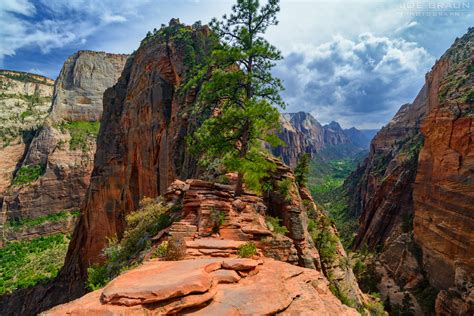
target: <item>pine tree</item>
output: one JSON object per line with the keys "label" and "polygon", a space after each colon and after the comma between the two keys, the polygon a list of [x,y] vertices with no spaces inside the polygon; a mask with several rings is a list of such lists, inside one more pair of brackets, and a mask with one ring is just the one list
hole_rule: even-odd
{"label": "pine tree", "polygon": [[295,177],[296,183],[300,186],[305,186],[307,183],[309,171],[310,155],[307,153],[303,153],[299,158],[298,162],[294,170]]}
{"label": "pine tree", "polygon": [[279,128],[279,114],[275,106],[285,106],[279,94],[282,89],[281,81],[273,77],[270,71],[276,61],[282,58],[280,52],[262,37],[267,28],[278,23],[276,15],[279,10],[279,0],[269,0],[267,4],[261,7],[258,0],[238,0],[229,16],[224,15],[222,21],[213,20],[210,25],[214,33],[220,38],[221,42],[213,51],[208,66],[198,73],[207,77],[201,84],[198,100],[199,110],[209,117],[195,133],[190,145],[201,151],[203,160],[219,159],[229,171],[237,171],[238,177],[235,195],[242,194],[242,185],[244,181],[248,187],[259,190],[261,180],[275,166],[266,157],[262,144],[266,142],[274,146],[282,143],[274,134],[275,129]]}

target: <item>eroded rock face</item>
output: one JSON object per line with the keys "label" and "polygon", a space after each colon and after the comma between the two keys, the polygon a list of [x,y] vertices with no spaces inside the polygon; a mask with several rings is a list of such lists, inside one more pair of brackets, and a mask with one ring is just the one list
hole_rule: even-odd
{"label": "eroded rock face", "polygon": [[358,152],[364,149],[354,144],[350,138],[338,123],[334,122],[323,126],[309,113],[304,112],[286,113],[281,115],[282,130],[277,135],[285,142],[286,146],[280,146],[272,149],[272,153],[277,157],[279,157],[287,164],[294,167],[302,153],[308,153],[314,156],[322,152],[325,148],[334,147],[348,147],[344,150],[348,152]]}
{"label": "eroded rock face", "polygon": [[[100,254],[109,237],[122,234],[125,217],[128,213],[137,209],[139,201],[145,196],[156,196],[164,192],[175,178],[187,179],[196,172],[197,163],[191,158],[187,149],[185,138],[192,128],[194,119],[187,111],[194,100],[195,92],[178,90],[184,80],[188,69],[208,52],[211,41],[208,27],[187,28],[174,19],[169,27],[142,46],[130,57],[118,82],[104,93],[104,110],[90,186],[82,210],[82,215],[73,236],[62,274],[66,276],[74,275],[79,278],[78,287],[83,289],[83,281],[86,275],[86,268],[92,263],[102,260]],[[188,60],[192,50],[196,60]]]}
{"label": "eroded rock face", "polygon": [[[98,121],[102,112],[102,99],[105,89],[113,84],[119,77],[128,56],[87,51],[81,51],[68,58],[63,67],[55,85],[51,111],[37,134],[33,139],[21,161],[16,162],[20,166],[41,166],[42,174],[36,181],[20,185],[12,185],[5,194],[2,208],[6,221],[12,220],[34,218],[45,215],[66,210],[79,209],[85,195],[90,179],[96,146],[95,135],[83,129],[93,127],[98,129]],[[65,221],[58,231],[58,225],[50,225],[38,230],[45,235],[63,231],[65,227],[70,230],[75,226]],[[7,232],[6,239],[13,239],[28,238],[36,234],[23,234]]]}
{"label": "eroded rock face", "polygon": [[0,70],[0,196],[11,183],[17,166],[21,161],[25,153],[27,146],[31,140],[35,130],[41,126],[51,105],[51,98],[53,94],[53,80],[42,76],[27,73],[12,71]]}
{"label": "eroded rock face", "polygon": [[[453,314],[472,314],[474,307],[472,292],[474,270],[474,123],[472,112],[474,100],[472,99],[474,80],[472,69],[474,62],[474,27],[468,33],[456,41],[435,66],[427,77],[429,101],[429,112],[421,127],[425,142],[420,154],[413,195],[415,212],[414,227],[415,239],[423,250],[423,264],[431,284],[439,289],[457,294],[449,295],[441,294],[437,301],[437,307],[444,309],[449,305]],[[456,283],[456,274],[465,275],[464,286]],[[460,59],[457,55],[466,52],[465,57]],[[465,305],[459,303],[460,299]]]}
{"label": "eroded rock face", "polygon": [[[472,275],[474,266],[472,248],[474,222],[472,218],[474,201],[471,193],[474,192],[472,164],[472,102],[468,97],[474,82],[471,68],[473,63],[472,50],[474,29],[471,28],[467,34],[458,39],[427,75],[425,85],[413,103],[402,106],[390,123],[379,132],[372,142],[370,155],[363,165],[346,182],[350,198],[349,210],[352,216],[360,216],[360,227],[354,244],[356,248],[366,244],[371,247],[384,246],[379,258],[378,270],[382,276],[382,282],[396,284],[400,291],[409,291],[416,308],[421,311],[411,290],[423,286],[425,275],[431,285],[441,291],[436,302],[436,313],[463,314],[472,313],[472,280],[468,277],[462,282],[456,282],[456,275]],[[382,295],[389,294],[391,302],[401,303],[401,299],[391,295],[394,288],[388,290],[381,284]],[[414,230],[415,240],[409,235]]]}
{"label": "eroded rock face", "polygon": [[[329,290],[327,280],[317,271],[294,266],[267,258],[263,260],[239,259],[241,264],[235,264],[236,259],[215,258],[178,261],[174,262],[153,260],[116,278],[103,289],[91,293],[77,300],[45,312],[45,315],[84,314],[104,315],[127,314],[166,314],[184,313],[192,315],[268,315],[272,314],[293,315],[297,314],[358,315],[356,311],[340,303]],[[229,282],[222,282],[220,275],[236,275],[244,265],[246,271],[255,271],[242,277],[235,277]]]}

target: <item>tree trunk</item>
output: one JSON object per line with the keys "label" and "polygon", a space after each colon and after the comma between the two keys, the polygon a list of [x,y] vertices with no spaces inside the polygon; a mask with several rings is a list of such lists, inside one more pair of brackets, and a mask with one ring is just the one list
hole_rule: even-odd
{"label": "tree trunk", "polygon": [[[248,150],[248,146],[250,130],[250,122],[247,120],[244,125],[242,133],[241,146],[239,154],[239,157],[242,159],[246,157]],[[239,171],[236,186],[235,192],[235,196],[240,196],[243,192],[243,175],[242,171]]]}
{"label": "tree trunk", "polygon": [[237,182],[236,185],[235,192],[235,196],[240,196],[243,192],[243,174],[240,172],[238,172]]}

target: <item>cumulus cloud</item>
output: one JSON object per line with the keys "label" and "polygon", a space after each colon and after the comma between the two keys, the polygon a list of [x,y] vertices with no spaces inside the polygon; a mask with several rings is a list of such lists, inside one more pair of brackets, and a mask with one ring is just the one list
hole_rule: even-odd
{"label": "cumulus cloud", "polygon": [[416,43],[406,41],[402,39],[377,36],[370,33],[363,33],[353,40],[337,35],[329,42],[316,46],[307,45],[289,54],[283,62],[276,68],[275,73],[284,80],[286,90],[283,95],[288,104],[288,111],[304,110],[312,113],[322,122],[337,120],[347,127],[355,125],[365,127],[378,127],[386,122],[388,117],[394,114],[401,104],[410,100],[421,86],[424,80],[424,73],[429,70],[434,61],[433,57],[423,48]]}
{"label": "cumulus cloud", "polygon": [[66,1],[52,0],[43,0],[35,2],[30,0],[3,0],[0,6],[0,36],[2,40],[0,47],[0,66],[3,66],[3,57],[8,56],[13,56],[17,50],[26,47],[36,47],[43,53],[47,53],[56,48],[61,48],[72,44],[85,43],[87,38],[102,28],[113,23],[122,23],[127,21],[127,16],[137,16],[136,9],[150,0],[143,0],[120,2],[109,0],[98,1],[88,0],[70,0]]}

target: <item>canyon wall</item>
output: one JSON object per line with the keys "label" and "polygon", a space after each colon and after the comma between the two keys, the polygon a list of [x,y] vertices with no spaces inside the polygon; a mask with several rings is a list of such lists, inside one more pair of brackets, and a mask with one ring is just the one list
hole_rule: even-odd
{"label": "canyon wall", "polygon": [[414,236],[423,251],[423,267],[431,284],[441,290],[436,303],[437,312],[441,314],[446,313],[472,315],[474,309],[474,114],[474,27],[467,34],[457,40],[436,64],[427,76],[428,94],[428,115],[420,127],[425,139],[424,145],[420,153],[413,193],[414,203]]}
{"label": "canyon wall", "polygon": [[346,133],[336,121],[323,126],[309,113],[302,112],[295,113],[283,113],[281,116],[281,123],[282,127],[277,135],[284,141],[286,145],[276,147],[271,149],[273,155],[282,159],[287,164],[294,167],[302,153],[307,153],[314,157],[318,155],[323,159],[336,159],[356,154],[366,149],[358,145],[351,139],[350,135],[356,135]]}
{"label": "canyon wall", "polygon": [[[435,65],[426,77],[426,83],[412,104],[403,105],[390,123],[381,130],[372,141],[369,157],[346,181],[345,188],[348,195],[348,216],[359,217],[360,225],[353,246],[359,249],[366,245],[378,251],[376,269],[380,279],[379,288],[384,298],[388,297],[392,303],[401,305],[405,294],[409,297],[417,313],[429,314],[436,311],[439,315],[449,314],[470,315],[473,310],[472,274],[474,266],[472,249],[473,231],[473,173],[472,120],[474,93],[473,63],[474,29],[470,28],[467,34],[457,40]],[[431,299],[426,300],[428,292]]]}
{"label": "canyon wall", "polygon": [[[96,140],[102,109],[102,93],[117,80],[123,68],[127,55],[106,54],[102,52],[80,51],[67,59],[55,84],[50,113],[38,126],[38,131],[25,149],[25,154],[16,161],[16,174],[23,174],[36,169],[36,177],[20,181],[13,180],[4,194],[2,209],[4,229],[3,236],[5,240],[31,238],[58,232],[71,231],[74,226],[70,218],[63,221],[63,226],[56,223],[39,227],[32,227],[20,224],[26,220],[45,217],[50,214],[76,210],[80,207],[89,183],[96,146]],[[9,223],[18,223],[14,230],[8,228]]]}

